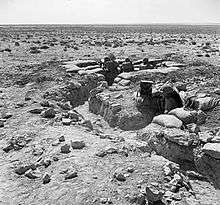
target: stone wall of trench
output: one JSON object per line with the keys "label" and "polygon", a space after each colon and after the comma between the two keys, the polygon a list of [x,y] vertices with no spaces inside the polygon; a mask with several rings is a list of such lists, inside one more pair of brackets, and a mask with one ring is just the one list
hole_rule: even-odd
{"label": "stone wall of trench", "polygon": [[150,107],[149,107],[147,115],[146,115],[139,110],[138,110],[134,101],[135,101],[134,97],[132,97],[133,91],[130,93],[126,91],[116,92],[109,92],[108,90],[104,90],[106,91],[93,95],[91,95],[89,99],[89,109],[92,113],[103,116],[104,119],[108,122],[111,127],[118,127],[123,130],[135,130],[140,129],[144,127],[151,122],[153,118],[155,115],[154,111],[155,110]]}
{"label": "stone wall of trench", "polygon": [[[193,133],[189,133],[188,131],[175,128],[166,128],[161,126],[157,124],[152,123],[137,133],[137,137],[142,140],[147,142],[150,150],[155,151],[159,155],[164,156],[164,157],[181,165],[187,164],[191,164],[191,166],[196,168],[198,172],[207,177],[213,184],[217,189],[220,189],[220,154],[217,150],[214,142],[211,141],[206,143],[197,135]],[[211,147],[208,149],[203,149],[207,145]],[[210,143],[212,146],[209,145]]]}

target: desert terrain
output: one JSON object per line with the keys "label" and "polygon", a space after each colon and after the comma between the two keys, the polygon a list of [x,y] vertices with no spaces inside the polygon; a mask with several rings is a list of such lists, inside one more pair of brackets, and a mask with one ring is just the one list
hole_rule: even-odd
{"label": "desert terrain", "polygon": [[[209,205],[220,205],[220,56],[220,26],[213,26],[141,26],[59,26],[45,25],[37,26],[0,26],[0,205],[96,205],[103,204],[126,205],[134,204]],[[151,105],[144,111],[139,111],[135,99],[141,80],[153,80],[153,90],[158,89],[168,82],[174,86],[181,88],[187,96],[194,95],[197,103],[194,110],[185,111],[183,118],[180,110],[167,114],[179,121],[170,127],[157,122],[162,113],[155,113]],[[111,86],[107,85],[100,62],[103,58],[112,53],[120,65],[128,57],[135,65],[135,71],[119,74]],[[156,64],[154,69],[146,69],[139,63],[145,58]],[[196,119],[190,117],[192,113],[196,113]]]}

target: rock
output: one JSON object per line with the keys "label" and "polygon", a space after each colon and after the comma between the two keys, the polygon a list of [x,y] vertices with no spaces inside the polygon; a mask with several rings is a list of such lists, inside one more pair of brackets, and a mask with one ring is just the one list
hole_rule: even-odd
{"label": "rock", "polygon": [[137,193],[132,193],[125,196],[126,200],[127,200],[132,204],[141,205],[145,205],[146,203],[146,199],[144,194],[143,193],[139,193],[139,192]]}
{"label": "rock", "polygon": [[188,111],[183,108],[177,108],[175,109],[170,111],[169,114],[172,115],[173,115],[179,119],[185,124],[196,123],[197,119],[197,112],[195,111]]}
{"label": "rock", "polygon": [[206,121],[207,115],[201,110],[200,109],[197,113],[197,122],[196,123],[197,125],[201,125],[205,123]]}
{"label": "rock", "polygon": [[43,118],[54,118],[56,114],[55,110],[52,108],[48,108],[48,109],[42,112],[41,115]]}
{"label": "rock", "polygon": [[127,80],[123,79],[117,83],[120,85],[123,86],[128,86],[130,84],[130,80]]}
{"label": "rock", "polygon": [[52,104],[48,101],[46,100],[44,100],[40,102],[40,105],[43,107],[52,107]]}
{"label": "rock", "polygon": [[117,84],[120,80],[121,82],[121,78],[117,77],[114,79],[115,84],[116,82]]}
{"label": "rock", "polygon": [[66,144],[62,146],[61,147],[61,153],[67,154],[71,152],[70,149],[70,145]]}
{"label": "rock", "polygon": [[76,170],[74,170],[70,171],[70,172],[66,174],[65,179],[66,180],[75,178],[79,175],[78,174]]}
{"label": "rock", "polygon": [[189,132],[192,133],[198,134],[200,131],[200,129],[198,125],[194,123],[190,123],[192,124],[189,124],[186,126]]}
{"label": "rock", "polygon": [[3,148],[3,151],[7,153],[15,148],[13,146],[11,143],[9,144]]}
{"label": "rock", "polygon": [[164,127],[171,128],[181,128],[183,126],[183,122],[176,117],[172,115],[161,114],[163,115],[159,115],[153,118],[152,123],[155,123]]}
{"label": "rock", "polygon": [[93,126],[90,120],[85,120],[80,124],[83,126],[90,129],[91,130],[93,130]]}
{"label": "rock", "polygon": [[4,127],[4,122],[2,121],[0,121],[0,128]]}
{"label": "rock", "polygon": [[212,141],[210,142],[215,143],[220,143],[220,136],[216,136],[210,140]]}
{"label": "rock", "polygon": [[113,177],[119,181],[124,182],[122,181],[126,181],[126,177],[125,176],[122,172],[118,170],[118,171],[115,172],[113,176]]}
{"label": "rock", "polygon": [[127,172],[132,173],[133,173],[135,169],[133,168],[135,167],[128,167],[127,170]]}
{"label": "rock", "polygon": [[199,140],[204,143],[206,143],[211,142],[211,141],[214,137],[210,132],[206,131],[207,132],[200,132],[199,135]]}
{"label": "rock", "polygon": [[14,115],[12,113],[8,112],[4,113],[1,115],[2,120],[3,119],[8,119],[12,117]]}
{"label": "rock", "polygon": [[32,108],[34,109],[30,109],[29,112],[33,114],[41,114],[44,109],[42,108]]}
{"label": "rock", "polygon": [[62,118],[62,124],[68,126],[71,124],[72,120],[68,118]]}
{"label": "rock", "polygon": [[69,110],[71,111],[68,111],[69,118],[73,120],[75,122],[79,121],[79,114],[73,110]]}
{"label": "rock", "polygon": [[196,135],[192,133],[192,134],[179,129],[174,128],[172,129],[168,129],[164,130],[164,137],[172,142],[177,143],[179,145],[187,146],[191,146],[193,143],[198,141],[197,137]]}
{"label": "rock", "polygon": [[47,158],[43,160],[42,159],[41,163],[44,167],[45,165],[45,169],[46,168],[51,165],[51,159]]}
{"label": "rock", "polygon": [[51,180],[51,178],[49,174],[47,173],[45,173],[42,179],[44,185],[45,184],[46,184],[50,182]]}
{"label": "rock", "polygon": [[65,141],[65,137],[64,136],[60,136],[59,138],[59,142],[64,142]]}
{"label": "rock", "polygon": [[24,173],[31,169],[33,170],[35,167],[34,165],[25,165],[27,166],[22,166],[15,169],[15,173],[19,175],[21,175],[26,174]]}
{"label": "rock", "polygon": [[71,110],[71,107],[70,102],[60,102],[62,103],[57,103],[58,106],[64,110]]}
{"label": "rock", "polygon": [[71,145],[72,149],[83,149],[85,146],[85,142],[83,141],[71,141]]}
{"label": "rock", "polygon": [[199,98],[195,99],[195,108],[198,109],[203,110],[201,111],[206,111],[211,109],[217,106],[218,104],[219,106],[219,101],[215,101],[217,100],[211,97],[201,97],[203,98]]}
{"label": "rock", "polygon": [[220,89],[218,88],[214,90],[214,93],[218,95],[220,95]]}
{"label": "rock", "polygon": [[35,179],[41,177],[35,173],[32,169],[28,169],[30,170],[26,171],[24,175],[30,179]]}
{"label": "rock", "polygon": [[120,74],[119,73],[118,78],[126,79],[124,80],[130,80],[132,78],[132,74],[131,73],[127,73],[125,72]]}
{"label": "rock", "polygon": [[150,204],[155,204],[153,203],[161,201],[164,193],[162,190],[158,190],[157,188],[148,186],[146,188],[146,197],[148,201]]}
{"label": "rock", "polygon": [[212,157],[219,160],[220,158],[220,143],[208,143],[204,145],[202,149],[203,152]]}

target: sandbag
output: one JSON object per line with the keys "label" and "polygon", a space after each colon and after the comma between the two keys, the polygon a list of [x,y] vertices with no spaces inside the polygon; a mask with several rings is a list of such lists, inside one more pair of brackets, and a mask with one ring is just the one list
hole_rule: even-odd
{"label": "sandbag", "polygon": [[196,123],[197,119],[197,112],[195,111],[188,111],[183,108],[177,108],[172,110],[168,113],[171,115],[173,115],[179,119],[185,124]]}
{"label": "sandbag", "polygon": [[173,115],[163,114],[161,115],[159,115],[154,117],[152,122],[156,124],[160,125],[164,127],[171,128],[181,128],[183,126],[183,122],[179,119]]}

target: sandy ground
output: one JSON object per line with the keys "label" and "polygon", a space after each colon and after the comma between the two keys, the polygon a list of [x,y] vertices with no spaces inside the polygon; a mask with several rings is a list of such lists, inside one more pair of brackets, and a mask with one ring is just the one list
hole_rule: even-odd
{"label": "sandy ground", "polygon": [[[49,33],[41,31],[31,33],[15,31],[9,28],[8,33],[0,32],[0,51],[8,47],[12,52],[0,52],[0,110],[12,113],[12,117],[6,121],[5,126],[0,129],[0,204],[9,205],[38,204],[42,205],[51,204],[63,205],[72,204],[76,205],[93,204],[113,204],[118,205],[135,204],[147,204],[142,201],[143,191],[147,185],[154,184],[161,189],[164,189],[165,179],[162,167],[168,160],[160,156],[139,149],[137,145],[136,131],[123,131],[117,128],[111,128],[101,117],[89,112],[87,103],[76,108],[77,111],[92,122],[95,129],[92,131],[80,125],[65,126],[53,119],[45,119],[38,115],[29,113],[30,109],[39,105],[43,92],[49,88],[59,85],[72,79],[78,79],[78,76],[71,77],[65,74],[65,70],[62,66],[62,61],[81,59],[99,59],[111,52],[119,58],[129,57],[133,59],[140,59],[146,56],[159,58],[167,56],[171,58],[188,64],[187,69],[178,71],[174,74],[166,75],[166,79],[174,77],[179,81],[184,75],[184,80],[188,79],[189,86],[195,90],[209,91],[219,87],[219,68],[220,62],[219,53],[216,51],[218,36],[205,34],[201,35],[185,35],[183,39],[184,44],[180,41],[168,42],[151,45],[144,43],[149,34],[103,34],[89,33],[85,34],[65,33]],[[190,180],[193,190],[193,194],[186,193],[179,199],[174,200],[172,204],[190,205],[194,204],[213,205],[220,203],[220,193],[207,181],[192,179]],[[23,175],[19,176],[15,172],[16,167],[28,164],[35,164],[42,159],[50,158],[51,162],[49,167],[40,166],[38,170],[39,177],[35,179],[29,179]],[[60,152],[61,146],[73,140],[83,140],[86,146],[79,150],[71,150],[67,155]],[[220,114],[218,106],[209,116],[207,122],[202,129],[207,129],[220,126]],[[11,138],[19,136],[24,144],[23,148],[5,153],[3,149]],[[121,151],[98,158],[97,153],[108,148],[112,148]],[[123,183],[112,177],[119,168],[126,175],[126,179]],[[101,139],[96,130],[100,133],[122,137],[124,141],[117,139]],[[75,169],[79,175],[75,178],[65,180],[65,174]],[[42,177],[46,172],[51,176],[51,181],[46,184],[42,184]],[[98,41],[108,41],[105,39],[113,39],[110,47],[103,45],[97,46]],[[202,49],[202,43],[211,42],[212,52]],[[35,46],[41,52],[37,54],[30,54],[30,48]],[[154,34],[154,39],[166,38],[167,34]],[[54,145],[60,136],[65,136],[65,142]],[[31,100],[25,101],[25,97],[31,90]],[[48,49],[39,49],[44,45],[48,45]],[[133,43],[129,43],[129,39],[134,39]],[[127,172],[132,167],[133,173]],[[167,39],[174,38],[170,34]],[[197,57],[201,53],[203,57]],[[181,39],[179,34],[176,38]],[[158,81],[163,80],[160,76]],[[19,42],[19,46],[14,43]],[[18,104],[23,104],[19,108]]]}

